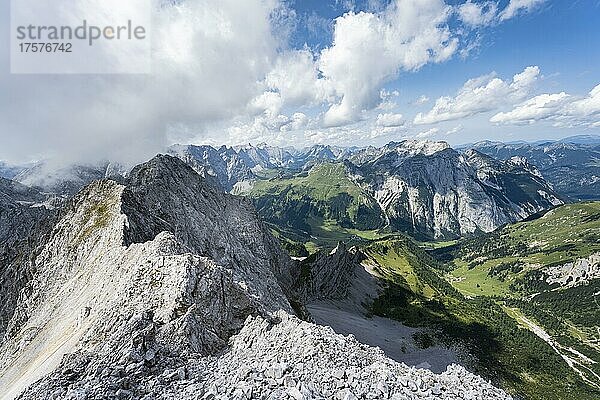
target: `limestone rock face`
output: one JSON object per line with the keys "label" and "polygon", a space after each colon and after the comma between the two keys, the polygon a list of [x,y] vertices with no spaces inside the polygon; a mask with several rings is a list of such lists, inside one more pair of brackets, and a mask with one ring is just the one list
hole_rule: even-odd
{"label": "limestone rock face", "polygon": [[[48,393],[57,398],[85,398],[204,399],[357,399],[361,398],[390,399],[424,398],[429,399],[511,399],[505,393],[457,365],[449,366],[444,373],[438,374],[397,363],[385,357],[379,349],[360,344],[351,336],[345,337],[334,333],[332,329],[304,322],[282,311],[277,313],[275,321],[268,321],[261,317],[249,317],[239,333],[231,338],[229,349],[217,357],[199,357],[158,359],[151,354],[140,361],[133,359],[124,363],[95,363],[95,359],[83,356],[76,361],[69,357],[71,368],[64,367],[29,388],[23,395],[22,399],[33,399],[41,393]],[[148,324],[147,315],[134,324],[144,328],[141,333],[148,343],[154,328]],[[162,363],[162,370],[157,369],[157,363]]]}
{"label": "limestone rock face", "polygon": [[581,258],[569,263],[551,266],[543,270],[545,275],[545,279],[548,284],[558,284],[563,288],[573,287],[587,284],[592,280],[600,278],[600,253],[595,253],[586,258]]}
{"label": "limestone rock face", "polygon": [[[135,168],[123,183],[107,180],[93,182],[68,202],[49,223],[34,228],[36,238],[26,261],[18,257],[3,260],[2,271],[27,266],[30,276],[21,287],[1,286],[0,291],[18,297],[0,344],[0,399],[89,399],[306,398],[404,398],[412,394],[437,398],[454,398],[461,392],[476,398],[503,399],[509,396],[456,365],[441,375],[400,365],[385,357],[381,351],[294,317],[291,302],[301,309],[292,284],[299,279],[289,259],[259,219],[248,201],[220,192],[181,161],[169,156],[160,156]],[[352,261],[352,252],[339,248],[338,261]],[[330,284],[348,279],[327,274]]]}
{"label": "limestone rock face", "polygon": [[344,243],[340,242],[329,254],[320,252],[299,263],[299,272],[294,288],[300,299],[306,304],[321,301],[331,301],[344,304],[345,308],[349,307],[354,310],[361,310],[380,294],[380,285],[376,277],[367,271],[362,262],[366,258],[357,247],[348,248]]}
{"label": "limestone rock face", "polygon": [[53,221],[54,212],[51,199],[35,190],[10,180],[0,178],[0,337],[2,336],[14,312],[20,291],[26,286],[34,272],[31,261],[32,255],[42,236],[44,231],[41,227]]}
{"label": "limestone rock face", "polygon": [[429,239],[452,239],[481,232],[490,232],[507,223],[516,222],[538,212],[563,203],[550,187],[529,164],[525,165],[518,160],[498,161],[472,150],[463,155],[442,143],[417,146],[409,141],[388,145],[367,157],[358,153],[354,159],[359,165],[348,164],[354,181],[371,193],[381,206],[393,228]]}

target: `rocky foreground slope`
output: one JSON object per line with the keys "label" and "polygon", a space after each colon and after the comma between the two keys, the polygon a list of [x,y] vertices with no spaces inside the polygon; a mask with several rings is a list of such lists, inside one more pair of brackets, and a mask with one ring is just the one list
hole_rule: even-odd
{"label": "rocky foreground slope", "polygon": [[0,399],[102,399],[123,398],[220,399],[405,398],[460,398],[503,399],[509,396],[457,365],[438,375],[391,361],[381,351],[295,317],[305,312],[291,288],[299,273],[262,224],[248,201],[219,192],[181,161],[162,155],[134,169],[124,183],[100,180],[83,189],[50,223],[36,228],[41,231],[30,245],[34,250],[1,260],[0,270],[27,271],[19,288],[1,281],[0,291],[18,296],[16,305],[0,304],[2,313],[13,316],[0,333]]}

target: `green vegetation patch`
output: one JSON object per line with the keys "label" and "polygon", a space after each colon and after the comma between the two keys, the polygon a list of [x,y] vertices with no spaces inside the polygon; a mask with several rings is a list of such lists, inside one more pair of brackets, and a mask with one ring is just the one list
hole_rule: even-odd
{"label": "green vegetation patch", "polygon": [[291,228],[309,235],[313,234],[313,229],[318,228],[325,230],[332,225],[318,224],[313,221],[334,221],[339,227],[361,231],[371,231],[381,228],[384,223],[384,217],[376,201],[367,193],[348,178],[345,167],[343,163],[324,163],[315,166],[308,172],[303,172],[290,177],[279,177],[257,181],[254,186],[247,194],[253,200],[258,211],[264,219],[282,228]]}

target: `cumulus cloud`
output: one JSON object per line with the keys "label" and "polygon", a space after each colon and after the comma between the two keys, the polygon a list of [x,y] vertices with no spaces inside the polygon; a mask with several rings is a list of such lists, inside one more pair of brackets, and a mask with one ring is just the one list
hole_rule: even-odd
{"label": "cumulus cloud", "polygon": [[427,139],[432,137],[439,133],[439,128],[431,128],[431,129],[424,131],[421,132],[415,135],[415,138],[420,139]]}
{"label": "cumulus cloud", "polygon": [[445,135],[452,135],[457,133],[461,131],[462,131],[463,127],[462,124],[461,124],[445,132]]}
{"label": "cumulus cloud", "polygon": [[466,25],[473,28],[492,25],[508,20],[520,14],[529,12],[547,0],[511,0],[504,9],[499,11],[498,2],[493,0],[478,2],[469,0],[465,3],[455,6],[455,9],[459,19]]}
{"label": "cumulus cloud", "polygon": [[390,92],[386,90],[381,90],[380,93],[381,102],[379,104],[376,108],[379,110],[387,111],[391,111],[395,109],[398,105],[395,100],[395,98],[399,97],[400,93],[396,90]]}
{"label": "cumulus cloud", "polygon": [[412,103],[415,105],[421,105],[426,103],[429,102],[430,98],[429,97],[425,95],[422,95]]}
{"label": "cumulus cloud", "polygon": [[267,90],[277,91],[284,102],[289,105],[302,105],[319,103],[325,101],[332,96],[333,91],[330,82],[319,78],[319,73],[312,52],[307,49],[286,51],[278,57],[272,70],[268,72],[264,82]]}
{"label": "cumulus cloud", "polygon": [[458,6],[457,11],[460,19],[467,25],[476,27],[478,26],[487,25],[491,23],[495,20],[498,7],[496,2],[488,1],[481,3],[475,3],[469,0],[465,3]]}
{"label": "cumulus cloud", "polygon": [[533,85],[541,72],[537,66],[529,66],[520,73],[513,76],[512,81],[506,81],[499,78],[494,73],[466,81],[455,97],[444,96],[437,99],[432,109],[426,113],[418,113],[414,120],[414,124],[431,124],[463,118],[486,112],[493,111],[504,105],[521,101],[528,96]]}
{"label": "cumulus cloud", "polygon": [[395,127],[404,126],[405,122],[402,114],[386,113],[377,115],[376,124],[377,126],[390,127]]}
{"label": "cumulus cloud", "polygon": [[499,15],[499,19],[502,21],[512,18],[521,12],[528,12],[545,2],[547,0],[511,0],[507,6]]}
{"label": "cumulus cloud", "polygon": [[395,78],[401,70],[413,71],[430,62],[443,62],[454,54],[458,46],[458,40],[452,34],[446,23],[452,9],[440,0],[407,0],[393,2],[385,11],[379,14],[362,12],[358,13],[350,12],[335,20],[333,44],[322,51],[318,61],[318,66],[324,79],[330,81],[339,100],[330,106],[324,116],[324,126],[333,127],[356,121],[361,117],[363,111],[377,106],[379,90],[384,83]]}
{"label": "cumulus cloud", "polygon": [[[274,0],[204,0],[193,2],[179,2],[165,6],[156,1],[152,30],[153,62],[151,75],[25,75],[9,75],[7,71],[0,72],[0,128],[2,143],[0,157],[19,161],[38,154],[87,159],[110,157],[123,162],[138,161],[162,150],[167,142],[165,133],[169,125],[176,123],[204,123],[242,113],[258,91],[258,84],[271,69],[280,42],[273,34],[272,15],[280,5]],[[88,2],[90,16],[108,11],[104,2]],[[8,3],[4,2],[1,7],[0,26],[8,26]],[[7,42],[2,40],[1,56],[8,56]]]}
{"label": "cumulus cloud", "polygon": [[522,103],[517,105],[510,112],[501,112],[491,117],[490,122],[498,124],[527,125],[542,121],[551,121],[555,126],[562,127],[596,127],[600,126],[600,84],[593,89],[584,97],[573,96],[563,92],[552,94],[542,94],[534,97]]}

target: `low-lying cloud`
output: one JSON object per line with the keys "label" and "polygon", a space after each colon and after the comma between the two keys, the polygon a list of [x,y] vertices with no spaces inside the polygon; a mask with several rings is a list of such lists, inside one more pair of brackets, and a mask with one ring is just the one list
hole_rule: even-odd
{"label": "low-lying cloud", "polygon": [[[296,22],[294,13],[283,0],[150,0],[153,4],[152,48],[153,52],[152,73],[147,75],[11,75],[5,70],[0,71],[0,159],[17,162],[50,157],[66,162],[92,162],[108,159],[125,164],[141,161],[164,149],[172,141],[209,140],[222,143],[272,140],[277,143],[304,144],[317,140],[368,140],[406,132],[410,125],[401,115],[396,99],[381,96],[383,87],[401,74],[413,72],[430,63],[440,63],[450,59],[469,43],[463,41],[469,31],[533,8],[539,1],[511,1],[506,9],[499,10],[490,2],[450,5],[441,0],[398,0],[360,12],[350,11],[333,21],[333,41],[320,49],[290,48],[288,40]],[[493,107],[471,97],[466,90],[453,98],[438,99],[432,110],[415,118],[414,124],[431,123],[472,115]],[[493,101],[508,96],[520,101],[530,95],[526,87],[539,71],[530,68],[509,82],[490,76],[467,83],[469,91],[491,93]],[[91,14],[107,12],[110,3],[99,1],[85,1]],[[0,26],[9,27],[9,7],[6,1],[0,7]],[[8,66],[8,43],[1,42],[0,61]],[[429,98],[422,96],[415,105],[425,104]]]}
{"label": "low-lying cloud", "polygon": [[[170,124],[200,123],[227,118],[242,112],[259,89],[257,84],[271,68],[271,61],[275,56],[279,41],[273,34],[272,14],[280,5],[277,1],[249,0],[204,0],[195,2],[181,2],[164,5],[154,2],[153,47],[153,73],[149,75],[9,75],[5,69],[0,76],[0,129],[3,145],[0,151],[0,158],[20,161],[33,157],[52,156],[62,158],[67,162],[110,157],[121,162],[137,161],[162,150],[167,142],[165,133]],[[6,1],[2,6],[2,26],[7,26],[9,13]],[[103,13],[103,2],[88,2],[96,7],[93,13]],[[2,56],[7,66],[8,47],[3,41]]]}

